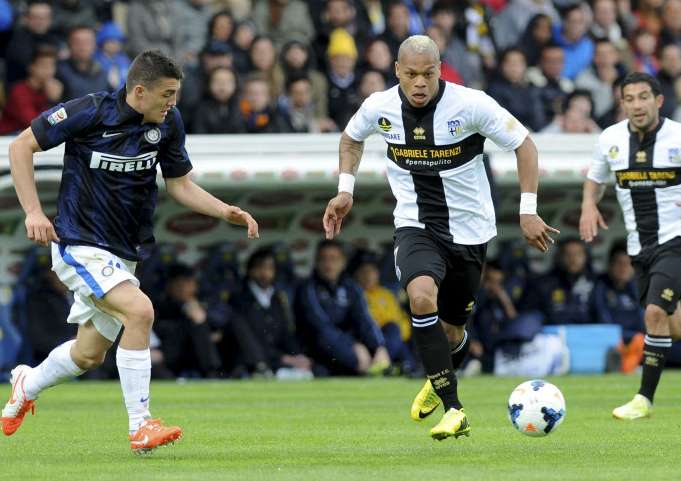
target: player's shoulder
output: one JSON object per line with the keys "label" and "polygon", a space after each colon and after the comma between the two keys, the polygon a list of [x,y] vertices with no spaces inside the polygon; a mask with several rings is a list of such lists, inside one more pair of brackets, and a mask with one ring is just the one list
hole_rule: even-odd
{"label": "player's shoulder", "polygon": [[397,102],[401,102],[398,90],[400,85],[396,85],[384,91],[375,92],[370,95],[364,100],[363,105],[364,108],[370,111],[379,111],[383,110],[388,106],[393,105]]}
{"label": "player's shoulder", "polygon": [[617,143],[623,141],[628,142],[629,137],[628,124],[628,119],[625,119],[610,126],[605,129],[599,134],[598,139],[600,143]]}
{"label": "player's shoulder", "polygon": [[468,104],[475,104],[481,101],[491,100],[491,97],[481,90],[468,87],[458,84],[446,81],[445,82],[445,91],[443,95],[448,100],[451,98],[455,98],[460,102]]}
{"label": "player's shoulder", "polygon": [[673,135],[677,135],[681,134],[681,123],[669,118],[664,118],[663,123],[661,130],[667,133],[672,133]]}

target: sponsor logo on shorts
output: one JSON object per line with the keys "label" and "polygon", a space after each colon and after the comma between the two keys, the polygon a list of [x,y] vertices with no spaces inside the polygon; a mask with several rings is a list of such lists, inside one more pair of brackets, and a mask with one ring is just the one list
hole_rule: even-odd
{"label": "sponsor logo on shorts", "polygon": [[662,292],[660,297],[664,300],[671,302],[674,296],[674,292],[671,288],[667,288],[662,291]]}

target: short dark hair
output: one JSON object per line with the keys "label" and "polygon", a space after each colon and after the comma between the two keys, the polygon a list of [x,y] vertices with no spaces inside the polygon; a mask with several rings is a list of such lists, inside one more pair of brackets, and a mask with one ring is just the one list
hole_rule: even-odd
{"label": "short dark hair", "polygon": [[171,78],[179,80],[184,78],[181,67],[170,57],[157,50],[148,50],[139,54],[133,61],[128,72],[126,83],[126,91],[131,92],[135,85],[141,84],[146,87],[150,87],[162,78]]}
{"label": "short dark hair", "polygon": [[37,46],[32,55],[31,60],[31,64],[44,57],[48,57],[56,59],[58,58],[58,52],[56,48],[51,45],[46,44],[42,44]]}
{"label": "short dark hair", "polygon": [[248,259],[246,268],[246,272],[249,273],[253,269],[260,266],[266,259],[270,258],[274,261],[275,256],[271,248],[267,247],[263,247],[256,250],[252,253]]}
{"label": "short dark hair", "polygon": [[656,96],[661,95],[661,87],[659,81],[654,77],[646,73],[640,72],[632,72],[627,75],[623,80],[620,85],[620,91],[622,95],[624,94],[623,89],[628,85],[638,83],[646,83],[650,86],[652,93]]}
{"label": "short dark hair", "polygon": [[616,239],[611,245],[609,252],[608,259],[608,263],[611,264],[614,260],[617,255],[624,254],[628,254],[627,249],[627,243],[626,239]]}
{"label": "short dark hair", "polygon": [[97,35],[94,27],[90,25],[84,24],[78,24],[72,26],[68,28],[66,35],[67,41],[71,38],[73,34],[79,31],[84,30],[90,31],[93,35]]}
{"label": "short dark hair", "polygon": [[286,92],[289,92],[292,85],[298,82],[302,81],[306,82],[311,85],[311,80],[307,73],[294,73],[289,76],[286,80],[285,87]]}
{"label": "short dark hair", "polygon": [[174,263],[167,267],[166,273],[166,277],[168,281],[172,281],[178,279],[191,279],[195,278],[195,273],[194,269],[187,265],[177,262],[179,263]]}
{"label": "short dark hair", "polygon": [[582,97],[588,99],[590,105],[590,109],[589,116],[593,118],[594,110],[594,103],[592,95],[590,91],[585,89],[576,89],[564,97],[561,107],[562,109],[562,113],[566,113],[570,106],[574,98]]}
{"label": "short dark hair", "polygon": [[343,257],[346,257],[345,249],[341,242],[334,239],[322,239],[318,244],[316,249],[315,260],[318,260],[321,252],[322,251],[328,248],[333,248],[337,249],[342,253]]}

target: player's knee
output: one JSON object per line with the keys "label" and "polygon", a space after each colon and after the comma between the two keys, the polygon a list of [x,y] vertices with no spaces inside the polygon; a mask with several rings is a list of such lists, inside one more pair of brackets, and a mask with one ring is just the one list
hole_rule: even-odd
{"label": "player's knee", "polygon": [[418,291],[411,296],[410,297],[410,305],[411,311],[415,314],[426,314],[431,313],[437,311],[437,301],[436,296],[431,294],[424,291]]}
{"label": "player's knee", "polygon": [[651,305],[646,306],[645,313],[645,321],[646,327],[649,332],[653,334],[657,331],[662,328],[666,328],[669,323],[669,316],[664,309],[656,305]]}
{"label": "player's knee", "polygon": [[126,314],[127,319],[131,327],[146,329],[150,329],[153,324],[154,318],[154,310],[151,301],[146,297],[145,297],[133,305]]}

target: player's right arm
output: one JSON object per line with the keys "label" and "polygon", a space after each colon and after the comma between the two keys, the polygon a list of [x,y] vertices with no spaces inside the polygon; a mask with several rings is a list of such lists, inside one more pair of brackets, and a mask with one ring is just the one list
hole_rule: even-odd
{"label": "player's right arm", "polygon": [[604,219],[597,206],[603,195],[605,190],[605,182],[610,173],[610,168],[605,156],[601,150],[600,142],[598,142],[594,158],[588,172],[583,188],[583,193],[581,213],[579,225],[580,235],[581,239],[587,242],[591,242],[597,236],[599,227],[607,230],[608,227]]}
{"label": "player's right arm", "polygon": [[[353,205],[353,197],[352,193],[341,189],[339,183],[339,191],[337,195],[329,201],[323,219],[323,224],[327,240],[331,239],[340,233],[343,218],[348,214]],[[353,139],[344,132],[341,135],[339,150],[339,176],[346,175],[354,177],[359,167],[364,147],[364,141],[360,142]]]}
{"label": "player's right arm", "polygon": [[46,247],[52,241],[59,241],[58,237],[51,222],[44,213],[39,199],[34,177],[33,155],[42,150],[30,126],[22,132],[17,138],[10,143],[9,150],[9,158],[12,177],[19,201],[26,215],[25,225],[28,239]]}
{"label": "player's right arm", "polygon": [[323,217],[323,225],[325,233],[327,239],[331,239],[340,233],[343,218],[348,214],[353,205],[353,199],[354,179],[360,164],[364,147],[364,140],[376,130],[376,114],[371,106],[375,100],[377,94],[373,94],[363,102],[359,109],[350,120],[341,136],[339,148],[339,179],[338,194],[329,201]]}

